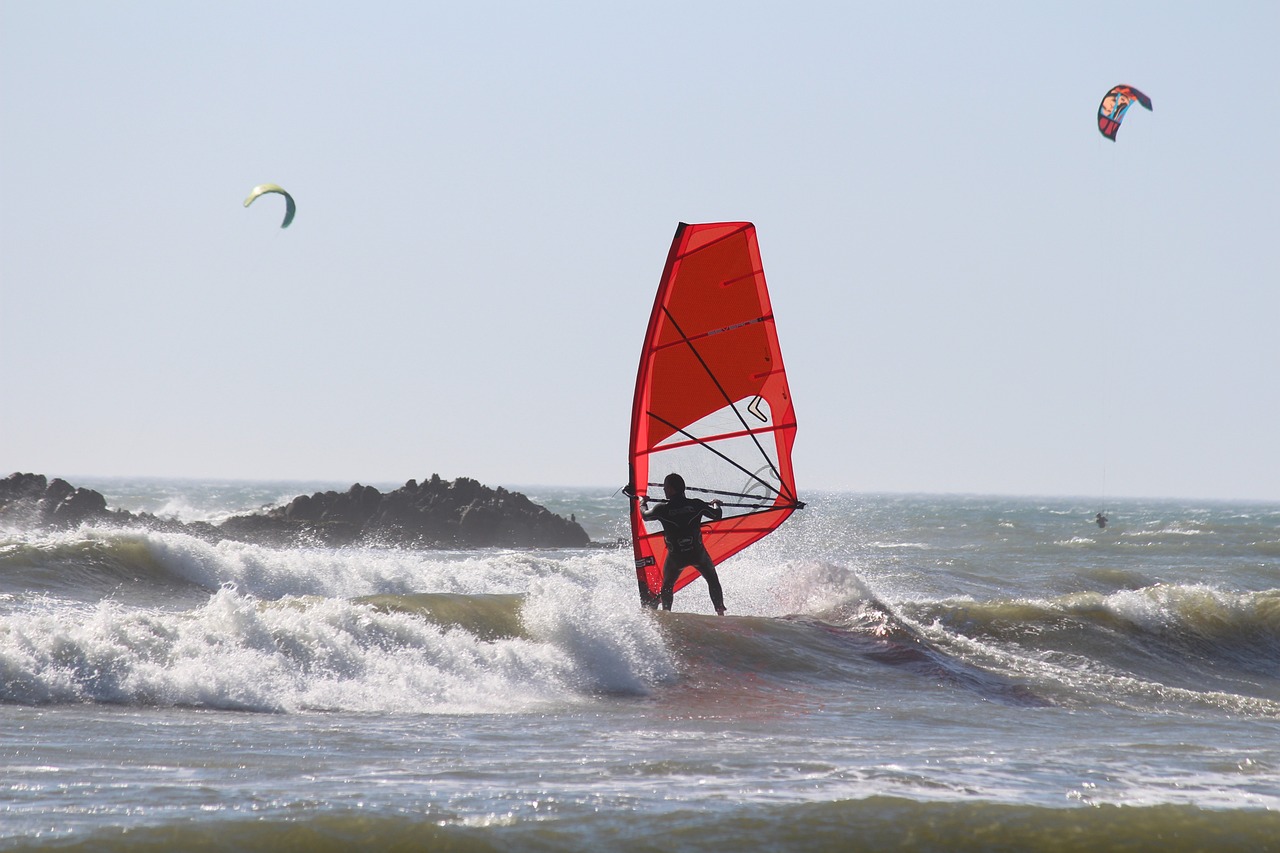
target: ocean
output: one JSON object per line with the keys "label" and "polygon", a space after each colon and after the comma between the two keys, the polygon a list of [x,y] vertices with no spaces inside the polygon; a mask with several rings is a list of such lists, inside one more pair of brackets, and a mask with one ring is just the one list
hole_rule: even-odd
{"label": "ocean", "polygon": [[[366,548],[284,550],[164,534],[87,527],[67,532],[0,531],[0,850],[414,850],[493,851],[624,850],[1280,850],[1280,504],[1111,499],[1103,507],[1082,499],[819,493],[777,533],[720,566],[729,615],[718,619],[700,580],[677,594],[672,614],[640,609],[626,528],[626,499],[610,490],[507,486],[582,524],[599,547],[570,550],[414,551]],[[67,478],[104,493],[110,507],[211,522],[345,483],[217,482]]]}

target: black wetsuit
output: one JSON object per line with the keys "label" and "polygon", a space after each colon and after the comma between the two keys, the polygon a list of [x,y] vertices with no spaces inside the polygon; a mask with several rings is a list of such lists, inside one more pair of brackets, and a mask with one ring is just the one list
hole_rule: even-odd
{"label": "black wetsuit", "polygon": [[663,580],[661,598],[663,609],[671,610],[675,583],[684,567],[693,565],[706,580],[713,605],[718,613],[724,610],[723,594],[713,562],[701,540],[701,521],[704,516],[712,520],[721,519],[723,512],[722,508],[697,499],[679,496],[658,504],[653,509],[641,512],[644,519],[661,521],[668,550],[663,567]]}

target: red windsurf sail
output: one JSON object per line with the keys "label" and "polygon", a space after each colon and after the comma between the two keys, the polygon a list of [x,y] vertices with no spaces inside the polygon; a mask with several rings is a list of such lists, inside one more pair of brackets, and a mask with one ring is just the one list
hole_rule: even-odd
{"label": "red windsurf sail", "polygon": [[[702,526],[703,542],[717,565],[774,530],[803,504],[797,499],[791,460],[796,421],[753,224],[740,222],[678,225],[657,293],[640,360],[632,414],[629,488],[634,494],[662,499],[661,482],[667,473],[681,473],[691,497],[724,502],[723,519]],[[654,607],[660,591],[666,549],[659,523],[643,521],[638,500],[632,502],[630,520],[641,602]],[[689,566],[674,585],[678,591],[700,575]]]}

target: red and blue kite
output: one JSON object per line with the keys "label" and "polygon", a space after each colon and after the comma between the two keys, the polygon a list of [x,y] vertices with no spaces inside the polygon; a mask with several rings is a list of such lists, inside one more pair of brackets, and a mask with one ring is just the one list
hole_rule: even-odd
{"label": "red and blue kite", "polygon": [[1098,109],[1097,119],[1099,131],[1107,138],[1114,141],[1124,117],[1130,106],[1136,102],[1149,111],[1152,111],[1152,102],[1146,95],[1130,85],[1118,85],[1110,89],[1104,97]]}

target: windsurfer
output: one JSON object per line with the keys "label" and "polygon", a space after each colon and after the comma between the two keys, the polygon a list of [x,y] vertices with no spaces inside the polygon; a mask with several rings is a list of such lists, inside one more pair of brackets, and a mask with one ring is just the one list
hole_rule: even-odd
{"label": "windsurfer", "polygon": [[671,610],[675,584],[682,570],[687,566],[693,566],[706,580],[710,596],[717,615],[724,615],[725,609],[722,590],[714,564],[702,541],[700,525],[704,516],[711,520],[719,520],[724,512],[720,500],[708,502],[686,496],[686,485],[680,474],[672,473],[663,480],[663,488],[666,500],[649,509],[647,495],[642,498],[641,516],[646,520],[661,522],[668,551],[663,567],[663,582],[660,595],[663,610]]}

